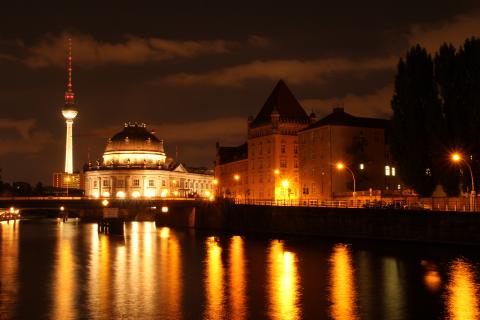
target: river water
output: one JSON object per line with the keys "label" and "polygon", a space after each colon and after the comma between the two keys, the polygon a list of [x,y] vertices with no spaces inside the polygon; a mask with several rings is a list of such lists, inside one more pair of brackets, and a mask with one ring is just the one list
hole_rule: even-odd
{"label": "river water", "polygon": [[154,223],[138,222],[126,224],[125,236],[98,234],[96,224],[80,223],[74,220],[64,223],[53,220],[25,220],[17,223],[0,223],[0,319],[476,319],[480,317],[480,256],[474,248],[351,241],[296,237],[246,236],[216,234],[182,229],[156,228]]}

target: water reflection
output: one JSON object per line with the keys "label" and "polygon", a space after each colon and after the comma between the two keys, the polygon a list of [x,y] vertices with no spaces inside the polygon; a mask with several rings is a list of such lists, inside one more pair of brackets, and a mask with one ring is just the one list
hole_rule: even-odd
{"label": "water reflection", "polygon": [[226,319],[241,320],[251,318],[290,319],[359,319],[406,319],[414,317],[433,319],[444,313],[447,319],[480,319],[480,293],[478,269],[478,255],[467,252],[468,259],[449,260],[459,252],[450,255],[440,248],[441,253],[428,253],[429,260],[418,253],[400,249],[389,251],[386,257],[384,247],[379,250],[369,247],[359,250],[356,245],[330,244],[322,241],[298,244],[294,241],[287,247],[286,242],[236,236],[226,238],[210,237],[164,228],[156,229],[154,223],[127,223],[125,237],[98,234],[97,225],[24,221],[16,224],[0,223],[0,319],[27,319],[32,318],[77,319]]}
{"label": "water reflection", "polygon": [[246,299],[245,295],[246,287],[246,278],[245,272],[246,264],[244,252],[244,240],[239,236],[233,236],[230,241],[230,263],[229,278],[230,276],[229,290],[231,298],[231,319],[236,320],[245,319],[246,315]]}
{"label": "water reflection", "polygon": [[282,242],[273,239],[270,244],[268,261],[269,289],[269,295],[270,303],[269,314],[272,319],[300,319],[301,315],[299,304],[300,289],[299,288],[299,277],[297,269],[297,263],[295,253],[285,250]]}
{"label": "water reflection", "polygon": [[75,304],[77,291],[77,272],[75,263],[75,257],[74,253],[75,249],[72,239],[75,234],[74,225],[60,222],[57,229],[57,241],[55,259],[55,271],[53,289],[53,319],[73,319],[77,317]]}
{"label": "water reflection", "polygon": [[446,305],[448,313],[448,319],[456,320],[465,319],[477,319],[480,317],[479,302],[479,293],[478,284],[475,280],[475,274],[473,270],[473,266],[468,262],[462,259],[458,259],[451,263],[449,275],[450,277],[447,287]]}
{"label": "water reflection", "polygon": [[163,282],[157,282],[156,273],[154,273],[154,269],[157,264],[156,261],[157,255],[155,254],[156,250],[156,228],[154,222],[145,222],[142,224],[143,230],[143,244],[141,270],[141,274],[139,274],[140,279],[140,283],[142,283],[141,293],[143,296],[143,308],[145,313],[150,316],[154,316],[155,296],[156,287]]}
{"label": "water reflection", "polygon": [[0,279],[0,318],[6,317],[5,319],[11,318],[16,301],[18,292],[18,276],[17,278],[19,253],[18,247],[19,223],[10,221],[12,222],[0,222],[0,233],[1,237],[0,242],[0,272],[1,270]]}
{"label": "water reflection", "polygon": [[330,273],[330,297],[332,305],[331,306],[331,315],[333,319],[345,320],[358,319],[357,310],[357,294],[356,290],[354,270],[350,252],[348,246],[343,244],[338,244],[334,246],[332,255],[330,259],[331,270]]}
{"label": "water reflection", "polygon": [[405,277],[400,274],[399,262],[394,257],[387,257],[383,259],[383,276],[382,283],[384,287],[383,294],[384,300],[383,304],[385,312],[385,317],[389,319],[405,319],[405,287]]}
{"label": "water reflection", "polygon": [[428,261],[424,260],[420,263],[425,270],[424,279],[424,283],[426,287],[430,292],[435,293],[439,291],[441,287],[441,279],[440,274],[438,270],[438,268],[435,263]]}
{"label": "water reflection", "polygon": [[164,227],[160,231],[160,258],[159,279],[160,295],[158,298],[161,304],[160,309],[163,311],[162,318],[181,319],[182,280],[181,252],[177,236],[175,234],[171,234],[169,228]]}
{"label": "water reflection", "polygon": [[221,256],[222,249],[221,248],[215,237],[209,237],[206,241],[206,248],[207,252],[206,263],[206,280],[205,278],[207,304],[205,312],[205,319],[222,319],[224,314],[224,295],[223,272],[223,266]]}

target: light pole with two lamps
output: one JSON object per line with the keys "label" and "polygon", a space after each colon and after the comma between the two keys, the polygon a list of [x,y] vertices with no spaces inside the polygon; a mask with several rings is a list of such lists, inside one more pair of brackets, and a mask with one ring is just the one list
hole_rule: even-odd
{"label": "light pole with two lamps", "polygon": [[353,199],[356,205],[356,181],[355,176],[352,170],[342,162],[337,162],[336,166],[337,170],[341,171],[345,169],[351,173],[353,181]]}
{"label": "light pole with two lamps", "polygon": [[457,163],[464,163],[468,168],[470,173],[471,181],[470,211],[474,211],[475,205],[475,198],[476,194],[475,189],[474,178],[472,169],[470,165],[463,157],[461,153],[457,152],[452,152],[451,157],[452,162]]}

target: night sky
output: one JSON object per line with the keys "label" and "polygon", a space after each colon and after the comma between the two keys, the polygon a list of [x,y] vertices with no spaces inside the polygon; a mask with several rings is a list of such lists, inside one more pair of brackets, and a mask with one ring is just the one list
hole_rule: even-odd
{"label": "night sky", "polygon": [[24,1],[0,5],[0,166],[3,170],[3,180],[51,183],[52,172],[64,170],[65,124],[60,112],[63,104],[66,78],[66,38],[71,35],[73,42],[74,68],[74,89],[79,113],[74,126],[74,149],[75,169],[80,170],[83,163],[101,157],[107,138],[121,129],[125,121],[141,121],[156,129],[158,137],[166,141],[167,155],[174,156],[178,145],[178,160],[193,166],[212,166],[215,154],[215,141],[225,145],[242,143],[245,139],[248,115],[256,115],[280,77],[285,80],[308,113],[314,109],[318,116],[326,115],[336,105],[343,105],[347,111],[356,115],[389,117],[393,78],[398,60],[412,44],[419,43],[433,51],[446,40],[458,46],[467,37],[480,35],[480,4],[476,1],[417,1],[394,2],[386,1],[194,1],[158,1],[153,5],[138,1],[119,1],[108,5],[102,1],[83,1],[77,6],[71,1],[57,4],[40,1],[33,4]]}

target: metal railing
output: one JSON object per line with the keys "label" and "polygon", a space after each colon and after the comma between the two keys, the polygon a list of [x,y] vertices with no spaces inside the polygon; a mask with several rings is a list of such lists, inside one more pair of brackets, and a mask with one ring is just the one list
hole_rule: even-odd
{"label": "metal railing", "polygon": [[457,212],[475,212],[480,211],[480,205],[478,199],[463,198],[416,198],[412,197],[403,199],[381,199],[377,200],[359,199],[355,200],[351,199],[347,200],[318,200],[314,199],[304,200],[295,200],[247,199],[233,199],[234,203],[240,205],[280,206],[301,207],[314,207],[337,208],[358,208],[381,209],[408,210],[452,211]]}

